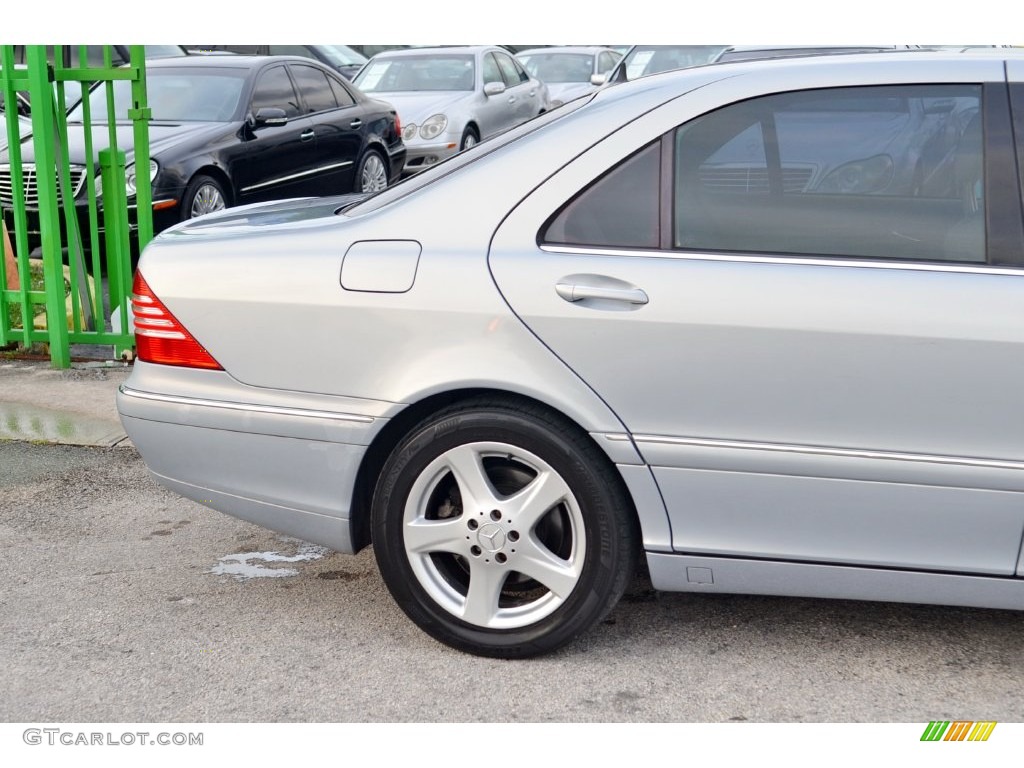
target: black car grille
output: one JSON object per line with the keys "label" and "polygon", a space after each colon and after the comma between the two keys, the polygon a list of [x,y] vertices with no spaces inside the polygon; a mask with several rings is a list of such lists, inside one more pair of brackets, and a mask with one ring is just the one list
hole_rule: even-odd
{"label": "black car grille", "polygon": [[[749,167],[705,166],[700,169],[700,180],[704,188],[723,192],[766,193],[770,190],[767,168]],[[789,193],[804,191],[812,175],[812,168],[791,167],[782,169],[783,191]]]}
{"label": "black car grille", "polygon": [[[26,208],[37,209],[39,198],[36,168],[34,164],[29,163],[22,166],[22,173],[24,192],[24,200]],[[0,165],[0,205],[6,208],[13,207],[13,185],[11,169],[9,165]],[[73,192],[73,197],[77,198],[83,187],[86,180],[86,167],[81,165],[70,165],[70,181]]]}

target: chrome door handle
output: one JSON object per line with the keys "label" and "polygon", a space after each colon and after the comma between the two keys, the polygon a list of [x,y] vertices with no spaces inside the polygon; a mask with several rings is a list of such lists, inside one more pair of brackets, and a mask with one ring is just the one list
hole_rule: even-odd
{"label": "chrome door handle", "polygon": [[557,283],[555,287],[558,295],[563,299],[570,302],[575,302],[587,299],[600,299],[625,302],[640,305],[647,304],[649,300],[647,294],[640,288],[619,288],[567,283]]}
{"label": "chrome door handle", "polygon": [[307,141],[315,137],[315,131],[312,129],[307,129],[300,134],[300,139],[303,141]]}
{"label": "chrome door handle", "polygon": [[350,128],[354,129],[358,129],[362,124],[361,119],[357,118],[350,121]]}

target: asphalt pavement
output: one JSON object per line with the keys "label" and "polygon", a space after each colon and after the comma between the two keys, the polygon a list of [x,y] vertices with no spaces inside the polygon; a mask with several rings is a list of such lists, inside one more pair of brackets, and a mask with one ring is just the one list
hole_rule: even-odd
{"label": "asphalt pavement", "polygon": [[0,722],[746,722],[921,722],[936,720],[1024,721],[1024,612],[862,602],[654,592],[641,573],[608,619],[556,654],[530,661],[498,661],[467,656],[435,642],[408,621],[386,591],[369,548],[356,556],[340,555],[209,510],[156,485],[120,428],[113,396],[131,368],[118,364],[81,364],[68,371],[53,371],[47,362],[0,361],[0,650]]}
{"label": "asphalt pavement", "polygon": [[1019,612],[861,602],[653,592],[641,576],[606,620],[553,655],[526,661],[500,661],[469,656],[432,641],[404,616],[384,587],[370,549],[353,557],[332,553],[207,509],[156,486],[135,450],[0,441],[0,572],[4,608],[0,616],[0,722],[773,722],[921,722],[936,720],[1024,721],[1024,652],[1020,643],[1024,614]]}

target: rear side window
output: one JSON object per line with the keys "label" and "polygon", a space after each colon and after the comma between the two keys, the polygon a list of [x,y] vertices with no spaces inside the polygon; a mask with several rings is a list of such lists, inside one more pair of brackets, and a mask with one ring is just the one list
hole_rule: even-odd
{"label": "rear side window", "polygon": [[984,262],[986,258],[980,86],[900,86],[820,90],[775,95],[732,105],[696,119],[676,130],[674,169],[674,247],[686,249],[879,258],[905,260]]}
{"label": "rear side window", "polygon": [[354,104],[354,98],[345,87],[334,78],[329,76],[328,79],[338,105],[342,107],[349,106]]}
{"label": "rear side window", "polygon": [[514,58],[509,58],[513,65],[518,76],[519,82],[523,83],[529,81],[530,77],[518,60]]}
{"label": "rear side window", "polygon": [[550,222],[542,234],[542,241],[554,244],[642,248],[652,249],[660,246],[659,219],[660,197],[659,191],[660,142],[656,142],[637,153],[607,173],[560,210]]}

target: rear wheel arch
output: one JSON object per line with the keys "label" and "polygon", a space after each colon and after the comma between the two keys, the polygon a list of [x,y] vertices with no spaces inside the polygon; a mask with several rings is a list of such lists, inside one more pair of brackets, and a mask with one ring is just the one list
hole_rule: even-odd
{"label": "rear wheel arch", "polygon": [[358,469],[350,509],[350,524],[354,551],[358,551],[371,543],[370,520],[374,490],[382,469],[395,448],[420,424],[440,411],[455,406],[473,407],[485,403],[492,403],[541,411],[547,417],[569,429],[576,430],[597,448],[597,452],[604,458],[604,468],[615,483],[621,485],[624,496],[629,500],[629,512],[639,525],[639,516],[632,495],[613,462],[580,424],[560,410],[529,396],[500,389],[477,388],[457,390],[435,394],[408,406],[389,421],[373,439]]}

